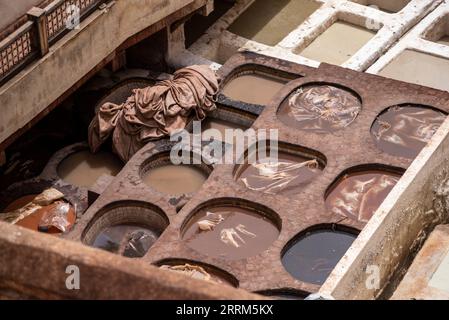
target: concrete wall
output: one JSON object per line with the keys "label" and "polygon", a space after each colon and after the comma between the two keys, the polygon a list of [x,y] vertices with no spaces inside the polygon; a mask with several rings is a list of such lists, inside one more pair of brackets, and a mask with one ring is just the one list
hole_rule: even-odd
{"label": "concrete wall", "polygon": [[407,268],[429,233],[437,224],[448,223],[448,214],[445,202],[449,191],[445,186],[449,180],[448,159],[449,137],[449,118],[440,128],[431,141],[422,151],[380,207],[334,270],[320,290],[321,295],[341,300],[354,299],[375,299],[380,296],[387,297],[392,292],[384,292],[395,289],[395,283]]}
{"label": "concrete wall", "polygon": [[67,91],[78,81],[99,64],[108,56],[114,53],[115,49],[130,37],[172,14],[188,5],[198,3],[198,5],[204,4],[207,0],[118,0],[110,2],[108,6],[96,11],[83,22],[78,30],[73,30],[51,48],[49,54],[32,64],[0,88],[0,144],[34,118]]}
{"label": "concrete wall", "polygon": [[[0,224],[0,300],[5,299],[122,299],[126,300],[159,299],[191,299],[200,300],[221,299],[244,300],[265,299],[260,296],[227,286],[189,278],[173,272],[165,271],[144,262],[125,258],[100,250],[87,247],[77,243],[42,234],[2,222]],[[79,268],[80,282],[80,290],[68,290],[66,286],[67,273],[66,268],[74,265]]]}

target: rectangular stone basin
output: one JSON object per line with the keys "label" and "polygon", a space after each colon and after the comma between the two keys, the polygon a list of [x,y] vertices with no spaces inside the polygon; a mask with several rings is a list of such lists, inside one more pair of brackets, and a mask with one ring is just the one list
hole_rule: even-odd
{"label": "rectangular stone basin", "polygon": [[349,23],[342,21],[337,21],[319,36],[303,50],[297,53],[305,57],[316,61],[329,63],[331,64],[340,65],[347,61],[355,54],[369,41],[375,36],[375,32],[365,28]]}
{"label": "rectangular stone basin", "polygon": [[428,54],[412,50],[405,50],[379,73],[380,75],[398,80],[404,81],[435,88],[446,91],[449,90],[449,60]]}

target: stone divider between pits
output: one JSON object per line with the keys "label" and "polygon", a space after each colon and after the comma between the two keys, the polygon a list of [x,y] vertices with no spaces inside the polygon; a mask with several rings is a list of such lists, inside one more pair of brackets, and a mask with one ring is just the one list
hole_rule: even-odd
{"label": "stone divider between pits", "polygon": [[[340,299],[387,299],[396,294],[400,297],[405,298],[403,288],[409,285],[409,278],[405,278],[400,291],[395,293],[396,289],[427,237],[437,225],[444,224],[449,221],[447,202],[448,193],[447,186],[449,179],[448,156],[447,151],[449,147],[449,119],[447,119],[434,136],[431,141],[421,152],[369,222],[352,246],[336,267],[320,290],[320,295]],[[412,298],[418,298],[421,293],[419,287]],[[416,268],[410,270],[415,273]]]}
{"label": "stone divider between pits", "polygon": [[[449,13],[449,2],[445,1],[421,21],[394,46],[387,52],[367,70],[368,73],[379,74],[391,63],[407,50],[417,51],[415,52],[424,53],[436,57],[447,59],[447,63],[449,66],[449,45],[439,44],[437,38],[449,33],[449,30],[447,26]],[[440,84],[436,83],[429,86],[448,91],[449,87],[446,83],[448,80],[443,78]],[[437,80],[441,76],[436,74],[435,77]]]}
{"label": "stone divider between pits", "polygon": [[[362,165],[377,166],[381,169],[385,166],[402,172],[411,165],[412,160],[390,156],[377,149],[370,134],[371,125],[378,115],[388,107],[405,103],[413,103],[432,106],[448,112],[449,108],[447,93],[366,74],[362,74],[334,66],[323,64],[321,68],[305,77],[290,82],[276,96],[255,123],[252,128],[279,128],[279,140],[296,148],[305,147],[324,154],[327,159],[327,165],[322,175],[305,188],[303,192],[293,199],[279,195],[262,195],[237,184],[233,176],[234,165],[220,165],[215,168],[208,180],[172,221],[170,226],[144,258],[147,262],[156,263],[160,260],[174,257],[198,261],[214,265],[234,275],[240,281],[240,287],[252,291],[287,288],[311,292],[316,291],[319,287],[293,279],[283,268],[280,259],[283,248],[297,234],[313,226],[325,224],[337,224],[360,230],[364,227],[364,223],[348,220],[326,211],[324,203],[324,194],[342,171]],[[256,256],[237,262],[210,258],[197,253],[183,244],[180,235],[180,230],[185,220],[199,205],[214,199],[227,199],[238,205],[244,200],[263,205],[277,213],[282,218],[282,229],[278,240],[266,251]],[[303,131],[295,130],[282,124],[276,116],[278,106],[293,90],[308,83],[334,83],[356,92],[361,98],[363,104],[361,113],[352,125],[333,134],[323,135],[312,133],[305,135]]]}
{"label": "stone divider between pits", "polygon": [[307,46],[335,22],[341,20],[364,27],[369,27],[378,32],[376,36],[363,46],[358,52],[341,66],[359,71],[364,71],[373,63],[392,45],[415,24],[437,6],[443,0],[412,0],[403,9],[396,13],[389,13],[367,6],[362,5],[363,1],[329,0],[316,0],[323,5],[307,19],[275,46],[270,46],[246,39],[227,30],[230,26],[255,0],[238,0],[235,5],[218,20],[215,24],[210,27],[202,37],[189,48],[190,52],[223,65],[226,60],[239,50],[246,50],[314,67],[319,66],[320,62],[302,57],[297,52]]}

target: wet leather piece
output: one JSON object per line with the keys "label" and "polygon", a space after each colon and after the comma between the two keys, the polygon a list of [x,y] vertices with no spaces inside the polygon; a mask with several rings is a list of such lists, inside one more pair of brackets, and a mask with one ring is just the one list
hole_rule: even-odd
{"label": "wet leather piece", "polygon": [[130,225],[117,225],[108,227],[101,231],[95,239],[92,245],[94,247],[131,258],[139,258],[145,255],[153,244],[157,241],[159,234],[149,229],[143,227]]}
{"label": "wet leather piece", "polygon": [[252,164],[246,164],[237,180],[249,189],[268,194],[280,194],[288,196],[295,195],[317,176],[321,173],[322,168],[316,159],[308,159],[287,154],[279,153],[277,159],[267,157],[262,160],[258,160]]}
{"label": "wet leather piece", "polygon": [[333,188],[326,199],[326,207],[332,212],[339,215],[363,222],[368,222],[390,192],[399,180],[401,176],[379,171],[366,172],[356,173],[344,176]]}
{"label": "wet leather piece", "polygon": [[206,271],[206,269],[200,266],[191,264],[187,262],[186,264],[170,265],[164,265],[160,266],[160,269],[179,273],[186,276],[194,279],[223,284],[231,284],[225,280],[214,274]]}
{"label": "wet leather piece", "polygon": [[72,205],[63,200],[64,194],[55,189],[51,188],[44,190],[40,195],[29,195],[18,199],[8,206],[5,211],[10,211],[0,215],[1,220],[33,230],[53,234],[59,234],[69,231],[76,221],[76,212]]}
{"label": "wet leather piece", "polygon": [[440,111],[426,107],[411,105],[404,105],[400,106],[395,106],[390,108],[377,117],[371,129],[371,133],[378,148],[387,153],[396,156],[414,159],[427,144],[445,120],[447,115]]}
{"label": "wet leather piece", "polygon": [[285,124],[298,129],[323,133],[328,133],[345,128],[353,122],[361,111],[362,105],[360,99],[354,94],[347,90],[331,85],[307,85],[296,90],[282,103],[278,113],[278,116]]}
{"label": "wet leather piece", "polygon": [[250,210],[242,208],[228,206],[230,207],[218,207],[207,210],[204,209],[196,214],[189,222],[183,234],[183,239],[189,247],[207,256],[228,260],[235,260],[244,259],[256,255],[265,250],[276,240],[279,234],[279,230],[268,218]]}

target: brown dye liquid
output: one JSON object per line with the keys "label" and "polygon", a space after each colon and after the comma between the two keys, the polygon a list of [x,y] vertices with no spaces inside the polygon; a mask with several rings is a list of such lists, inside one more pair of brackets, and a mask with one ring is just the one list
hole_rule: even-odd
{"label": "brown dye liquid", "polygon": [[150,169],[143,178],[143,182],[160,192],[171,195],[179,195],[193,193],[199,190],[208,177],[204,172],[195,166],[181,165],[167,165]]}
{"label": "brown dye liquid", "polygon": [[[202,124],[202,140],[208,141],[212,138],[217,139],[215,140],[225,141],[225,134],[227,129],[237,130],[238,129],[244,131],[248,128],[229,121],[218,119],[211,118],[207,118]],[[213,132],[207,131],[213,129],[220,131],[220,136],[216,136]]]}
{"label": "brown dye liquid", "polygon": [[396,175],[381,171],[368,171],[366,172],[356,173],[344,176],[331,191],[325,200],[327,209],[336,214],[363,222],[368,222],[400,179],[400,175]]}
{"label": "brown dye liquid", "polygon": [[259,159],[253,164],[245,164],[238,179],[238,182],[252,190],[270,194],[280,194],[288,196],[295,195],[313,180],[317,175],[321,173],[321,169],[319,163],[315,160],[308,159],[284,153],[278,153],[278,159],[267,157],[263,159]]}
{"label": "brown dye liquid", "polygon": [[279,92],[288,81],[288,80],[273,77],[256,73],[252,74],[246,74],[238,76],[227,83],[224,88],[222,93],[226,96],[234,100],[252,104],[263,105],[268,105],[277,92]]}
{"label": "brown dye liquid", "polygon": [[285,253],[282,258],[282,262],[285,268],[292,276],[301,281],[318,285],[322,285],[356,238],[356,236],[345,232],[335,231],[326,231],[321,231],[311,232],[296,241]]}
{"label": "brown dye liquid", "polygon": [[321,62],[324,62],[337,65],[341,65],[352,57],[356,53],[368,42],[374,37],[376,33],[368,29],[344,22],[339,21],[335,23],[317,38],[307,47],[305,49],[298,53],[307,58]]}
{"label": "brown dye liquid", "polygon": [[[16,225],[35,231],[40,231],[39,226],[41,222],[44,215],[48,212],[55,208],[59,201],[55,202],[55,203],[45,206],[41,209],[36,211],[32,214],[17,222]],[[19,198],[15,200],[6,207],[3,211],[5,212],[9,212],[17,210],[32,202],[37,195],[37,194],[33,195],[27,195]],[[72,205],[67,215],[67,219],[70,224],[70,227],[73,226],[76,220],[76,213]],[[63,232],[55,227],[51,227],[44,233],[55,234],[59,234]]]}
{"label": "brown dye liquid", "polygon": [[441,44],[449,46],[449,36],[446,35],[444,36],[437,41],[440,45]]}
{"label": "brown dye liquid", "polygon": [[149,229],[143,227],[132,225],[123,225],[110,226],[104,229],[96,238],[91,246],[128,257],[133,258],[143,257],[147,253],[151,246],[155,243],[159,236],[159,234]]}
{"label": "brown dye liquid", "polygon": [[431,87],[449,92],[449,60],[428,54],[419,52],[412,50],[405,50],[382,70],[378,73],[382,76],[398,80]]}
{"label": "brown dye liquid", "polygon": [[428,108],[410,105],[398,106],[390,108],[385,112],[378,116],[371,129],[371,133],[378,148],[391,155],[414,159],[428,143],[447,117],[443,112]]}
{"label": "brown dye liquid", "polygon": [[279,119],[287,125],[299,129],[323,133],[327,133],[342,129],[350,125],[356,118],[360,112],[362,107],[361,102],[357,96],[349,91],[332,85],[309,85],[298,89],[289,96],[281,105],[277,114]]}
{"label": "brown dye liquid", "polygon": [[245,10],[228,29],[231,32],[254,41],[272,46],[278,43],[292,31],[298,27],[314,12],[322,5],[314,0],[256,0],[249,8]]}
{"label": "brown dye liquid", "polygon": [[9,204],[8,205],[4,210],[1,211],[6,212],[11,212],[19,209],[24,207],[24,206],[28,204],[34,200],[34,198],[38,196],[38,194],[30,194],[32,195],[27,195],[20,197]]}
{"label": "brown dye liquid", "polygon": [[[209,210],[203,210],[194,216],[187,226],[183,235],[183,239],[188,246],[202,254],[212,257],[228,260],[236,260],[248,258],[256,255],[266,250],[277,238],[279,234],[278,228],[267,218],[261,215],[246,209],[235,207],[217,207]],[[208,212],[221,215],[225,219],[218,224],[210,231],[202,231],[196,223],[206,218]],[[225,242],[221,239],[228,240],[229,229],[235,231],[233,239],[237,243]],[[245,227],[239,229],[245,232],[238,231],[238,227],[243,225]]]}
{"label": "brown dye liquid", "polygon": [[78,186],[87,188],[92,187],[100,176],[107,175],[115,176],[119,173],[123,165],[117,157],[111,153],[105,152],[100,152],[96,154],[93,154],[86,150],[87,151],[81,151],[73,154],[64,159],[58,167],[58,174],[61,179],[71,184]]}

